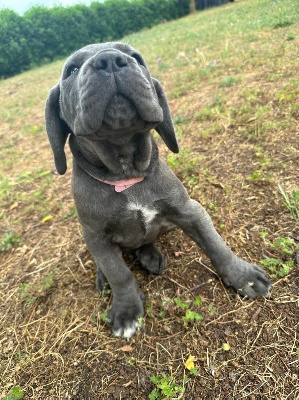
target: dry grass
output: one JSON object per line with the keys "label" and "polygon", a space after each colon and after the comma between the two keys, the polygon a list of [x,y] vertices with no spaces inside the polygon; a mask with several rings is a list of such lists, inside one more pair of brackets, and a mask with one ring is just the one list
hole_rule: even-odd
{"label": "dry grass", "polygon": [[[296,23],[275,28],[273,22],[257,23],[256,1],[232,4],[194,15],[141,33],[128,39],[144,53],[153,75],[162,80],[168,94],[182,150],[178,157],[171,157],[157,138],[162,156],[168,160],[193,197],[204,204],[222,235],[236,253],[256,263],[267,256],[295,263],[289,274],[279,277],[279,271],[268,271],[276,275],[271,300],[242,301],[231,289],[225,288],[212,269],[209,261],[197,247],[179,231],[170,232],[159,241],[159,246],[168,258],[168,268],[162,276],[148,276],[131,257],[127,258],[146,296],[145,325],[130,342],[114,338],[102,319],[112,298],[96,293],[94,283],[95,265],[83,241],[70,193],[71,159],[69,154],[69,170],[64,177],[56,176],[43,124],[43,109],[48,89],[56,82],[62,63],[58,62],[1,82],[1,191],[0,238],[10,231],[19,239],[10,250],[0,252],[1,275],[0,286],[0,350],[1,392],[3,400],[13,387],[20,386],[26,399],[43,400],[74,399],[147,399],[155,387],[150,378],[163,372],[185,390],[182,399],[267,399],[294,400],[298,398],[298,251],[295,246],[299,238],[298,223],[284,205],[277,184],[281,184],[289,195],[298,189],[298,80],[296,46],[299,31]],[[203,316],[202,323],[183,324],[184,311],[175,304],[173,298],[179,298]],[[277,238],[293,238],[292,254],[284,254],[272,245]],[[183,366],[189,355],[194,355],[197,373],[193,375]],[[199,308],[193,303],[198,295],[203,299]],[[222,350],[223,343],[229,343],[230,351]],[[237,24],[233,18],[248,15]],[[285,2],[286,11],[293,6],[293,2]],[[278,10],[272,19],[278,22]],[[47,215],[54,217],[42,223]],[[281,10],[280,21],[285,21]]]}

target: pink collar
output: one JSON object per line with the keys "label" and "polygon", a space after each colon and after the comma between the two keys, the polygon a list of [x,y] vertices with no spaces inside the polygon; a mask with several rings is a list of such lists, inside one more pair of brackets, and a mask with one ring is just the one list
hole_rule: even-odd
{"label": "pink collar", "polygon": [[121,192],[134,185],[135,184],[140,182],[144,180],[145,177],[135,177],[137,178],[133,178],[125,180],[114,181],[104,180],[100,180],[99,178],[95,178],[98,180],[109,185],[115,186],[115,191],[117,192]]}

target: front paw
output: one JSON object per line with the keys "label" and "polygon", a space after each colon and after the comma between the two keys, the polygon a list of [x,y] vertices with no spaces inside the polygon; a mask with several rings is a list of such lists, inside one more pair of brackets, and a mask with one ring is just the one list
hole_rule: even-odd
{"label": "front paw", "polygon": [[143,302],[142,303],[143,296],[142,292],[141,294],[129,295],[119,298],[115,296],[112,302],[112,305],[108,313],[109,324],[112,329],[114,336],[119,337],[123,337],[129,340],[135,333],[141,325],[140,319],[143,317],[144,313]]}
{"label": "front paw", "polygon": [[260,296],[269,297],[269,295],[272,285],[270,280],[263,269],[253,264],[251,264],[243,260],[237,258],[233,266],[229,270],[229,272],[227,276],[223,278],[224,283],[228,286],[233,286],[238,293],[242,296],[254,299]]}

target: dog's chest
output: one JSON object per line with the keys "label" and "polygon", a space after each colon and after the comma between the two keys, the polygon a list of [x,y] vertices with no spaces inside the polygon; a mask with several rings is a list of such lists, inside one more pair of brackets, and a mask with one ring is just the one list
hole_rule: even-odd
{"label": "dog's chest", "polygon": [[145,229],[149,227],[151,223],[158,214],[158,212],[154,209],[147,206],[142,205],[137,202],[129,202],[128,207],[127,207],[129,212],[132,211],[133,213],[137,212],[137,218],[139,217],[141,223],[142,221],[145,226]]}
{"label": "dog's chest", "polygon": [[118,221],[114,221],[112,230],[109,231],[112,233],[112,241],[126,249],[136,249],[144,244],[153,242],[160,234],[168,230],[167,228],[169,224],[152,205],[145,205],[140,202],[133,200],[129,200],[119,215]]}

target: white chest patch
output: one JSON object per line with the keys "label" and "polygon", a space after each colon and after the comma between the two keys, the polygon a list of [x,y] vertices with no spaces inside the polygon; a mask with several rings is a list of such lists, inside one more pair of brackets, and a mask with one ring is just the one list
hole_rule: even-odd
{"label": "white chest patch", "polygon": [[134,202],[130,203],[129,202],[128,208],[129,210],[136,211],[141,211],[142,214],[146,224],[149,224],[155,217],[158,213],[157,211],[141,205],[137,203],[132,203]]}

